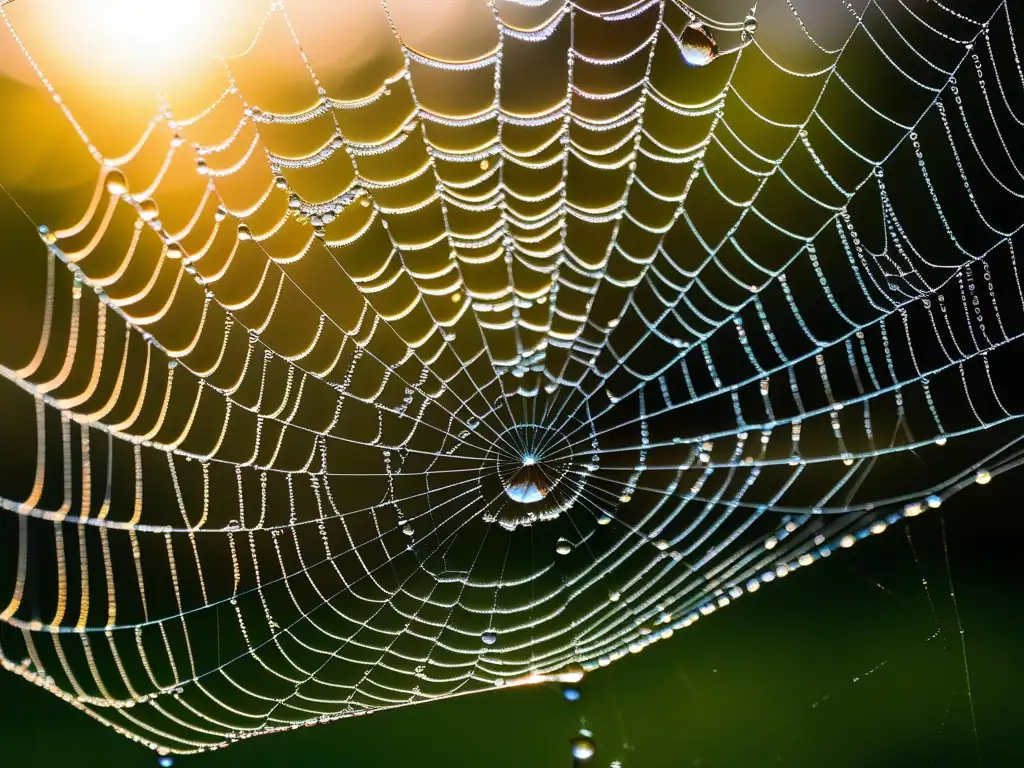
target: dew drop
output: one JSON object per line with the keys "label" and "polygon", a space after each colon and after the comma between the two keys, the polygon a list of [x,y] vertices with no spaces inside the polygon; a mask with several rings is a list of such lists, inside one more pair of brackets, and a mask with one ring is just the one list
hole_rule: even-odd
{"label": "dew drop", "polygon": [[159,210],[157,204],[154,200],[148,198],[138,202],[138,212],[141,219],[148,222],[156,219],[159,214]]}
{"label": "dew drop", "polygon": [[49,230],[49,228],[43,225],[38,228],[40,236],[45,244],[51,245],[56,244],[57,238],[56,234]]}
{"label": "dew drop", "polygon": [[246,224],[243,223],[238,225],[237,234],[238,240],[252,240],[253,236],[250,229]]}
{"label": "dew drop", "polygon": [[679,43],[680,52],[685,62],[692,67],[701,67],[711,63],[718,56],[718,46],[709,31],[705,29],[703,25],[697,22],[693,22],[686,26],[680,36]]}
{"label": "dew drop", "polygon": [[111,195],[120,196],[125,195],[128,189],[127,182],[123,173],[120,170],[114,169],[108,173],[105,183],[106,189]]}

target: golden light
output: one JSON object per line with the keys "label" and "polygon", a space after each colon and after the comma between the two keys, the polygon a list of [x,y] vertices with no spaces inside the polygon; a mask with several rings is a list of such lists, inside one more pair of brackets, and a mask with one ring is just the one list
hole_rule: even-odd
{"label": "golden light", "polygon": [[577,664],[569,664],[557,677],[558,681],[567,684],[576,684],[583,680],[585,675],[585,671],[581,665]]}
{"label": "golden light", "polygon": [[177,75],[185,65],[215,56],[222,41],[220,37],[231,23],[233,2],[210,2],[206,0],[175,0],[168,2],[153,0],[66,0],[60,4],[59,12],[45,14],[53,34],[67,49],[62,53],[85,73],[116,78],[116,82],[137,81],[161,81]]}

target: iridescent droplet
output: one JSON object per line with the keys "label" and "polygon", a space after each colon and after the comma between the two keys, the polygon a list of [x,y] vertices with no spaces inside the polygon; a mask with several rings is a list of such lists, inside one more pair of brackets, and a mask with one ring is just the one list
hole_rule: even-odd
{"label": "iridescent droplet", "polygon": [[573,757],[577,760],[588,760],[596,753],[596,745],[588,731],[581,731],[571,742]]}
{"label": "iridescent droplet", "polygon": [[138,202],[138,212],[141,219],[148,222],[156,219],[159,214],[159,210],[157,204],[154,200],[148,198]]}
{"label": "iridescent droplet", "polygon": [[513,473],[505,483],[505,491],[509,498],[521,504],[529,504],[541,501],[548,495],[549,484],[542,470],[535,462],[524,460],[523,464]]}
{"label": "iridescent droplet", "polygon": [[105,183],[106,189],[111,195],[120,196],[125,195],[128,189],[127,182],[123,173],[119,170],[113,169],[107,175]]}
{"label": "iridescent droplet", "polygon": [[699,22],[694,22],[687,25],[683,30],[679,40],[679,46],[682,57],[689,66],[696,67],[701,67],[711,63],[718,56],[718,47],[711,33]]}

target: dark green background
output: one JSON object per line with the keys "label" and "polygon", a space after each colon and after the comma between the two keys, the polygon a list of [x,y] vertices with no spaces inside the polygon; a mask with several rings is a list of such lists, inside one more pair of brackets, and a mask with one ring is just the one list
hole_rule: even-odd
{"label": "dark green background", "polygon": [[[605,768],[616,758],[627,768],[666,766],[928,766],[1024,766],[1021,688],[1024,683],[1024,622],[1020,546],[1024,528],[1015,489],[1020,474],[1010,472],[988,486],[969,489],[942,507],[779,581],[634,656],[592,674],[583,682],[583,700],[568,704],[554,687],[489,692],[250,740],[215,753],[177,759],[177,766],[494,766],[570,767],[569,740],[584,719],[599,744],[591,765]],[[8,674],[0,675],[2,765],[151,766],[156,757],[33,686]],[[962,649],[944,559],[941,524],[945,524],[953,581],[964,634],[978,739],[974,737]],[[921,579],[927,579],[938,617],[938,631]],[[916,566],[905,533],[908,528],[921,562]]]}

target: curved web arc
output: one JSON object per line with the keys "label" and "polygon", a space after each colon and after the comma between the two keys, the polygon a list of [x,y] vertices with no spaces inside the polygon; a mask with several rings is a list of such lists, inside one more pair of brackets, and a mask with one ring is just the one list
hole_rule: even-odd
{"label": "curved web arc", "polygon": [[[391,29],[401,47],[406,60],[405,73],[407,81],[416,111],[419,111],[419,107],[408,68],[408,52],[401,40],[393,20],[387,9],[386,0],[382,0],[382,5],[385,11]],[[455,248],[452,240],[450,227],[447,222],[447,210],[443,197],[439,198],[442,214],[444,218],[446,235],[449,247],[454,252]],[[282,8],[282,13],[288,28],[300,51],[302,50],[297,36],[286,11]],[[401,248],[388,229],[388,233],[394,253],[398,253],[407,272],[408,268],[404,263],[404,259],[401,255]],[[322,87],[306,57],[303,52],[303,61],[320,92]],[[343,144],[348,145],[335,114],[332,113],[333,123],[338,136],[342,139]],[[428,161],[433,170],[436,181],[440,187],[440,182],[432,157]],[[465,282],[462,277],[457,258],[455,264],[456,271],[459,275],[459,284],[463,286]],[[351,157],[357,180],[361,179],[357,163],[354,157]],[[507,407],[507,398],[500,377],[496,377],[502,390],[502,398]],[[431,318],[438,331],[442,333],[442,325],[431,313]],[[500,434],[489,427],[498,439],[507,442],[504,434]],[[481,388],[470,378],[478,394],[484,397]],[[510,425],[515,423],[515,418],[509,409]],[[421,122],[420,128],[426,141],[425,128]],[[489,351],[485,344],[484,348],[490,358]],[[377,211],[381,210],[374,201]],[[491,357],[492,367],[495,361]],[[463,406],[467,405],[459,399]]]}
{"label": "curved web arc", "polygon": [[[820,45],[791,4],[796,30],[833,63],[808,73],[771,57],[749,19],[716,20],[658,0],[600,12],[568,2],[528,27],[514,26],[487,0],[499,36],[495,50],[473,62],[446,62],[407,46],[384,1],[381,10],[405,64],[366,100],[334,100],[322,85],[282,4],[271,3],[249,52],[270,23],[283,22],[318,94],[315,106],[291,116],[251,107],[227,63],[228,86],[210,108],[179,121],[166,103],[128,154],[104,159],[63,100],[56,102],[105,173],[81,222],[58,232],[43,231],[49,274],[40,346],[28,365],[2,373],[35,402],[37,445],[60,440],[61,470],[36,462],[34,491],[26,500],[3,499],[4,512],[19,515],[18,574],[3,620],[22,631],[27,664],[2,649],[2,665],[51,689],[105,723],[156,748],[198,752],[259,733],[491,687],[555,679],[573,662],[594,670],[663,638],[736,599],[1018,464],[1015,402],[1002,388],[1001,349],[1017,342],[1023,302],[1012,243],[1020,228],[986,212],[989,188],[1020,198],[988,152],[1004,151],[1021,177],[990,81],[1018,126],[1000,71],[1002,50],[987,31],[1005,12],[1013,57],[1016,47],[1007,4],[981,23],[945,5],[896,11],[870,4],[837,50]],[[208,185],[180,232],[162,233],[160,265],[145,290],[122,302],[123,278],[149,231],[147,200],[163,188],[178,136],[149,186],[129,197],[108,188],[168,123],[187,134],[237,99],[244,111],[224,139],[192,144]],[[255,238],[247,227],[281,198],[274,186],[235,208],[239,240],[255,240],[264,276],[247,300],[225,301],[213,289],[232,265],[206,272],[216,232],[193,254],[181,248],[207,221],[221,181],[265,161],[290,199],[287,213]],[[468,136],[482,118],[439,114],[421,102],[410,62],[440,71],[494,70],[493,138],[467,152],[431,134],[433,124]],[[687,106],[651,80],[656,57],[687,53],[679,29],[695,17],[721,38],[716,68],[731,67],[718,96]],[[506,52],[514,45],[549,46],[564,32],[569,73],[562,104],[526,116],[508,111],[501,94],[517,75]],[[824,80],[804,121],[768,117],[735,74],[752,43],[767,68],[786,78]],[[931,94],[915,120],[895,118],[839,64],[866,51],[911,89]],[[50,623],[33,618],[25,601],[30,527],[52,538],[69,567],[56,576],[56,610]],[[325,256],[364,303],[350,332],[287,265]],[[908,190],[876,169],[897,167],[910,149],[923,181],[953,255],[925,240],[900,208]],[[967,447],[958,461],[909,486],[881,489],[870,478],[876,466],[953,439]],[[354,141],[343,132],[340,113],[383,102],[405,84],[414,111],[378,142]],[[830,84],[881,130],[899,131],[877,161],[820,108]],[[100,410],[87,410],[104,389],[79,386],[76,362],[92,355],[95,374],[127,366],[138,333],[146,344],[142,389],[117,386]],[[327,117],[337,139],[296,160],[275,155],[260,126],[300,124]],[[294,169],[314,171],[340,151],[356,175],[327,205],[302,200],[286,177]],[[261,338],[296,296],[316,312],[318,329],[298,357]],[[172,350],[161,342],[160,318],[183,313],[192,282],[210,294],[191,345]],[[132,244],[114,272],[96,276],[90,253],[108,248],[107,229],[126,205],[140,218]],[[358,158],[397,155],[415,133],[426,148],[413,173],[387,182],[361,176]],[[382,232],[389,251],[361,264],[333,222],[364,199],[373,207],[353,243]],[[768,191],[781,178],[785,194],[824,212],[810,237],[773,218]],[[574,198],[573,173],[593,173],[625,194],[600,208]],[[681,130],[703,116],[711,125],[693,147],[674,148],[659,139],[657,109]],[[196,451],[205,388],[226,408],[212,452]],[[912,33],[918,28],[970,48],[948,73]],[[529,458],[546,490],[538,501],[519,503],[505,483]],[[689,192],[696,185],[737,214],[725,235],[708,236],[711,219]],[[220,357],[208,368],[189,359],[202,340],[221,333],[206,315],[212,303],[226,314]],[[226,662],[203,655],[211,608],[234,636]],[[404,219],[435,205],[441,227],[419,243],[397,236]],[[175,404],[185,379],[156,373],[165,359],[202,383],[188,417]],[[797,132],[776,153],[762,149],[745,125]],[[433,180],[430,197],[411,205],[390,204],[387,190],[409,190],[421,177]],[[145,315],[174,256],[182,257],[173,291],[155,314]],[[833,269],[845,258],[870,315],[852,305]],[[102,513],[75,495],[96,470],[106,487]],[[234,323],[251,335],[239,374],[227,365]],[[569,241],[568,223],[590,233],[604,229],[602,257]],[[585,35],[593,24],[622,35],[623,46],[599,53]],[[330,427],[309,417],[322,397],[315,378],[332,387]],[[279,236],[310,224],[303,249],[278,254]],[[686,185],[667,194],[654,168],[682,169]],[[995,237],[979,247],[961,231],[963,215]],[[494,263],[504,288],[480,288],[476,269]],[[784,245],[754,245],[746,235],[766,224]],[[542,182],[545,167],[561,178],[541,196],[516,184]],[[868,165],[868,177],[852,181],[836,153]],[[58,374],[37,382],[48,353],[65,360]],[[702,256],[695,262],[674,250],[685,232]],[[231,413],[257,420],[254,439],[228,421]],[[323,364],[324,336],[341,331],[338,352]],[[91,457],[91,430],[107,431],[106,452]],[[58,255],[72,267],[73,286],[53,275]],[[655,205],[668,206],[671,225],[647,223]],[[816,313],[837,320],[843,331],[818,331]],[[513,131],[532,131],[534,150],[512,143]],[[449,266],[432,265],[430,248],[444,244]],[[309,441],[299,463],[286,433]],[[457,178],[451,169],[481,163],[483,173]],[[928,159],[951,152],[954,176]],[[706,152],[716,146],[732,165],[722,170]],[[803,156],[820,172],[821,186],[800,169]],[[732,174],[753,182],[752,192],[736,194]],[[636,61],[639,80],[611,82]],[[250,308],[270,297],[270,311],[252,321]],[[157,489],[170,482],[170,508],[162,511]],[[125,323],[125,345],[101,345]],[[97,233],[78,251],[73,243],[98,221]],[[69,336],[53,320],[71,307]],[[961,37],[948,31],[950,18],[971,28]],[[480,230],[455,229],[455,214]],[[808,267],[822,287],[802,285]],[[145,403],[162,405],[155,425]],[[269,460],[260,442],[278,441]],[[422,304],[420,327],[406,322]],[[958,184],[970,203],[957,210]],[[900,63],[907,53],[924,74]],[[345,384],[330,380],[349,365]],[[850,44],[861,31],[868,49]]]}
{"label": "curved web arc", "polygon": [[[917,126],[925,117],[930,109],[936,105],[943,94],[939,92],[929,107],[925,109],[921,116],[915,125],[909,126],[901,126],[907,128],[907,133],[903,140],[897,142],[882,160],[877,163],[879,167],[884,164],[886,160],[897,152],[904,140],[908,140],[910,135]],[[593,392],[597,392],[614,373],[617,369],[623,359],[640,347],[639,341],[624,356],[615,355],[616,361],[615,367],[606,374],[600,376],[598,382],[594,384]],[[774,169],[782,170],[782,164],[790,151],[800,143],[798,139],[794,139],[778,161],[774,163]],[[776,276],[784,274],[786,267],[796,262],[803,251],[801,247],[793,256],[779,271]],[[756,213],[755,205],[757,196],[764,187],[763,181],[749,206],[745,207],[741,217],[746,215],[747,210],[754,210]],[[819,102],[828,84],[828,80],[835,71],[835,65],[832,65],[829,69],[828,75],[826,77],[826,81],[823,85],[819,93],[818,102]],[[708,257],[704,260],[702,267],[707,265],[713,263],[716,252],[721,248],[721,244],[712,251],[708,253]],[[856,188],[858,190],[865,185],[871,182],[875,176],[875,172],[871,171],[865,178]],[[642,381],[635,385],[634,389],[627,392],[619,398],[626,397],[645,385]],[[818,232],[822,232],[832,225],[832,219],[821,225]],[[847,336],[855,334],[858,330],[862,330],[868,325],[857,326],[847,334]],[[700,339],[697,343],[703,343],[718,329],[712,329],[705,337]],[[724,318],[719,324],[718,328],[724,327],[732,316]],[[812,339],[816,344],[828,346],[828,342],[821,342],[816,339]],[[862,26],[862,23],[859,21],[850,37]],[[809,242],[815,239],[816,235],[799,239],[803,239]],[[1012,233],[999,233],[1008,241],[1009,237]],[[969,53],[965,53],[961,63],[965,62],[969,56]],[[695,274],[695,280],[699,281],[699,277],[700,267]],[[752,302],[756,300],[756,296],[747,300],[744,304]],[[980,31],[975,37],[975,42],[983,35]],[[680,353],[679,359],[684,358],[689,352]],[[674,364],[678,361],[675,360],[666,365],[666,369]],[[811,112],[812,116],[817,114],[816,106]],[[875,322],[882,322],[885,318],[880,316]],[[907,296],[907,302],[914,300],[914,298]],[[853,197],[853,193],[847,193],[849,199]],[[609,405],[606,410],[612,409],[615,406]],[[656,325],[650,329],[656,332]],[[937,286],[930,290],[934,290],[943,286]],[[743,307],[738,307],[733,310],[737,311]],[[788,364],[779,368],[790,367]],[[730,234],[727,239],[731,240],[732,235]],[[806,356],[809,357],[815,353],[810,353]],[[893,309],[898,310],[899,304]],[[630,301],[632,298],[632,291],[630,294]],[[681,299],[684,294],[680,294],[680,301]],[[706,169],[703,169],[704,173],[707,173]],[[992,15],[994,16],[999,12],[998,11]],[[684,403],[680,405],[686,405],[689,403]],[[658,245],[660,250],[661,244]],[[992,246],[993,250],[996,247]],[[832,344],[837,343],[832,341]],[[766,374],[773,372],[769,371]],[[641,377],[637,376],[638,380]],[[724,245],[725,240],[722,241]],[[764,54],[768,57],[767,53]],[[664,314],[667,315],[668,311]]]}

